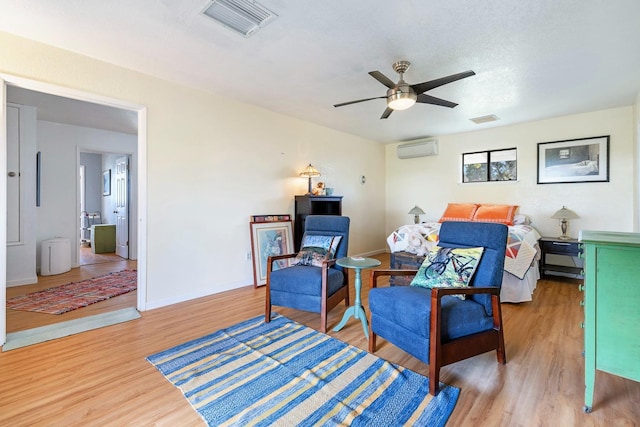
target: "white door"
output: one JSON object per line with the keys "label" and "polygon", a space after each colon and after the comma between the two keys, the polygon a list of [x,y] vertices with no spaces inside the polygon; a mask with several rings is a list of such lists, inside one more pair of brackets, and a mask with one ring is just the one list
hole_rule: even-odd
{"label": "white door", "polygon": [[116,254],[124,258],[129,258],[129,249],[128,210],[128,156],[117,158],[115,168],[115,208],[114,213],[116,217]]}
{"label": "white door", "polygon": [[20,110],[18,108],[7,106],[6,112],[7,140],[7,223],[7,244],[17,244],[21,243],[21,226],[20,221],[21,217],[20,188],[20,142],[19,119]]}

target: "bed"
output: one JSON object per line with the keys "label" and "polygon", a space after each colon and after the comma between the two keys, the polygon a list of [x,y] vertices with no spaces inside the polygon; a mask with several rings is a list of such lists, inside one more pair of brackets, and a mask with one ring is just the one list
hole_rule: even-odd
{"label": "bed", "polygon": [[598,162],[596,161],[587,160],[570,164],[547,166],[545,168],[545,177],[558,177],[577,176],[596,175],[599,173]]}
{"label": "bed", "polygon": [[[540,255],[538,241],[541,237],[537,230],[529,224],[514,224],[508,226],[509,230],[501,295],[501,302],[518,303],[532,300],[533,294],[540,276],[538,266]],[[441,222],[425,222],[417,224],[403,225],[392,232],[386,239],[391,252],[390,268],[418,268],[431,248],[436,245]],[[409,284],[399,276],[392,279],[391,283],[395,285],[402,285]],[[472,214],[471,218],[457,218],[454,220],[481,220]],[[443,215],[443,220],[452,220]]]}

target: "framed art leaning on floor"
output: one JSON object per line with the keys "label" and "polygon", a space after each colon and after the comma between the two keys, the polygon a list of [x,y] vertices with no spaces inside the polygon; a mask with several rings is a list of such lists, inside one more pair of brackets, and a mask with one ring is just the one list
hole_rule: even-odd
{"label": "framed art leaning on floor", "polygon": [[[268,257],[276,255],[289,254],[293,253],[292,224],[291,220],[286,221],[268,222],[250,222],[252,248],[252,252],[254,279],[254,286],[258,287],[266,284],[267,267]],[[278,260],[273,267],[273,271],[288,266],[289,260]]]}

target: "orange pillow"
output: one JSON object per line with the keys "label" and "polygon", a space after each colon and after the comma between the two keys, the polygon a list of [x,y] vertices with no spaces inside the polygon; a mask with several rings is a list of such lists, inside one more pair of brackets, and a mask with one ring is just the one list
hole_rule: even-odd
{"label": "orange pillow", "polygon": [[439,222],[452,221],[472,221],[478,205],[471,203],[449,203]]}
{"label": "orange pillow", "polygon": [[507,225],[513,225],[513,220],[516,212],[519,206],[515,205],[498,205],[481,204],[478,207],[473,216],[473,221],[484,222],[501,223]]}

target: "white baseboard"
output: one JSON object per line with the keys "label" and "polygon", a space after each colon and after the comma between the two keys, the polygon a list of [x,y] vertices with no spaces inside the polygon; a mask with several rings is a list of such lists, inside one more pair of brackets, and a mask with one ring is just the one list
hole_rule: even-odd
{"label": "white baseboard", "polygon": [[25,285],[32,284],[37,284],[38,280],[37,275],[36,275],[25,278],[16,279],[8,280],[6,282],[6,287],[12,287]]}
{"label": "white baseboard", "polygon": [[214,289],[204,289],[191,293],[155,301],[149,301],[145,304],[144,311],[146,311],[164,307],[188,301],[195,299],[213,295],[219,293],[247,286],[249,286],[245,283],[232,283],[221,287],[217,287]]}

